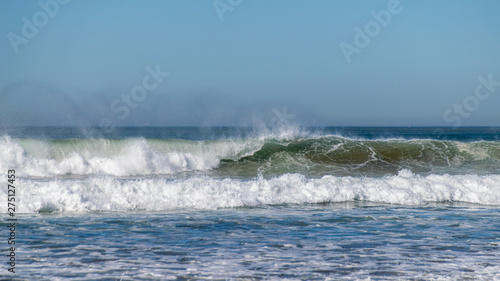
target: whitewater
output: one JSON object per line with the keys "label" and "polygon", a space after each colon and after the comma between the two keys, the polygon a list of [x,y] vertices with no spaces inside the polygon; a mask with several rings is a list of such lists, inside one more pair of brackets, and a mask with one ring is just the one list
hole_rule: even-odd
{"label": "whitewater", "polygon": [[[4,129],[0,135],[0,171],[15,170],[16,210],[19,245],[18,255],[23,257],[16,277],[22,280],[155,280],[178,279],[189,280],[210,279],[261,280],[413,280],[417,279],[444,280],[470,279],[500,280],[500,224],[500,128],[494,128],[309,128],[294,128],[273,132],[242,128],[117,128],[110,134],[89,135],[83,128],[30,128]],[[4,226],[9,214],[5,201],[0,206]],[[2,200],[8,197],[7,187],[0,190]]]}
{"label": "whitewater", "polygon": [[[251,137],[204,140],[132,138],[115,139],[103,138],[42,139],[28,138],[13,138],[7,135],[0,138],[0,170],[16,169],[21,187],[19,211],[29,213],[44,211],[73,212],[146,210],[157,211],[183,208],[206,209],[283,204],[298,204],[353,201],[357,200],[382,203],[415,205],[430,202],[461,202],[494,205],[500,204],[500,141],[457,141],[451,140],[379,138],[369,139],[303,133],[280,138],[275,135]],[[5,213],[6,206],[1,205],[0,210]]]}

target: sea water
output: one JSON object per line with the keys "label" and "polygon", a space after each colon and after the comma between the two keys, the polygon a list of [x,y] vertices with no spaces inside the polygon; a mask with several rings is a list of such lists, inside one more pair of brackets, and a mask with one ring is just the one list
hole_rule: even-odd
{"label": "sea water", "polygon": [[[0,167],[7,185],[7,170],[16,170],[16,273],[9,272],[5,254],[0,278],[19,280],[187,280],[211,279],[222,280],[339,280],[447,280],[468,279],[495,280],[500,278],[500,128],[308,128],[265,131],[248,128],[115,128],[111,133],[81,128],[3,128],[0,137]],[[3,236],[8,237],[7,187],[0,189]],[[9,248],[5,238],[3,248]]]}

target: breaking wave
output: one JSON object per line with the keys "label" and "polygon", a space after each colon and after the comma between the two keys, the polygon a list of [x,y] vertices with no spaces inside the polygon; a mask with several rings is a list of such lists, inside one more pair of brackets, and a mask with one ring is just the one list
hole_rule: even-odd
{"label": "breaking wave", "polygon": [[[320,178],[308,178],[300,174],[286,174],[275,178],[265,179],[261,177],[250,180],[226,179],[216,179],[206,176],[174,180],[163,178],[121,179],[114,177],[94,177],[83,180],[68,179],[45,181],[30,179],[22,179],[18,181],[18,199],[19,213],[29,213],[50,211],[71,212],[110,211],[116,212],[137,211],[154,211],[188,209],[212,209],[234,207],[246,207],[283,204],[301,204],[354,201],[362,201],[392,204],[414,205],[432,202],[464,202],[489,205],[500,205],[500,175],[481,176],[477,175],[437,175],[423,176],[414,174],[407,170],[402,170],[397,175],[378,178],[325,176]],[[0,212],[6,212],[6,206],[1,205]],[[0,193],[4,196],[6,191],[2,189]]]}
{"label": "breaking wave", "polygon": [[391,139],[387,140],[370,140],[350,139],[334,136],[324,136],[291,140],[254,138],[209,140],[205,141],[132,138],[128,139],[77,139],[49,140],[0,138],[0,169],[17,169],[26,177],[48,177],[70,175],[106,175],[126,177],[131,176],[174,175],[187,172],[207,172],[210,176],[252,178],[260,174],[266,177],[274,177],[289,173],[298,173],[318,177],[327,175],[350,176],[375,176],[394,175],[404,168],[423,175],[438,174],[498,174],[500,170],[500,141],[460,142],[422,139],[406,140]]}

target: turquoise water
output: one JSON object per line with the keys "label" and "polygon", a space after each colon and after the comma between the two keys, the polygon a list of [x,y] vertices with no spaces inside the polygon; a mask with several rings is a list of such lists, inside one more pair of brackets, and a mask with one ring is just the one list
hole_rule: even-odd
{"label": "turquoise water", "polygon": [[[252,129],[218,128],[119,128],[111,135],[89,136],[85,130],[74,128],[6,129],[0,137],[0,170],[15,169],[17,178],[16,274],[8,272],[4,262],[0,277],[18,280],[193,280],[205,279],[226,280],[389,280],[498,280],[500,271],[500,130],[496,128],[441,129],[431,128],[318,128],[259,133]],[[3,230],[8,226],[6,202],[0,206]],[[0,190],[0,198],[7,198],[7,190]]]}

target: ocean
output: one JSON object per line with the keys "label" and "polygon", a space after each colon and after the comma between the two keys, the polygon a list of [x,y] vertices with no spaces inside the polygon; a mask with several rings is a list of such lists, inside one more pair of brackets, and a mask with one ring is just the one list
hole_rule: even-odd
{"label": "ocean", "polygon": [[[0,128],[0,169],[4,186],[0,191],[2,250],[0,276],[2,280],[130,280],[500,280],[500,128],[478,127],[444,128],[329,127],[265,129],[226,127],[120,127],[104,132],[96,128],[56,127]],[[15,250],[9,242],[9,232],[15,236]],[[9,264],[13,252],[16,264]]]}

